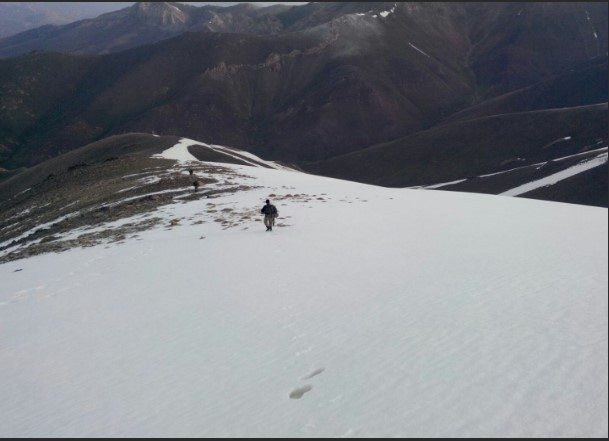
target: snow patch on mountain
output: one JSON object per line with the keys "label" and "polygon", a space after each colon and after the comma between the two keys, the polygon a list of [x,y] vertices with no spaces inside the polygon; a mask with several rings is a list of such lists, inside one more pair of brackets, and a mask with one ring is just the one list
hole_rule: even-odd
{"label": "snow patch on mountain", "polygon": [[607,164],[608,160],[608,153],[604,153],[594,158],[585,160],[574,166],[567,169],[538,180],[524,184],[515,188],[502,193],[500,194],[507,196],[516,196],[524,194],[539,188],[553,185],[561,181],[594,168]]}
{"label": "snow patch on mountain", "polygon": [[409,41],[409,46],[420,53],[429,58],[431,58],[429,54],[428,54],[411,43]]}
{"label": "snow patch on mountain", "polygon": [[384,18],[385,18],[391,14],[393,14],[395,11],[397,7],[398,3],[395,3],[392,9],[388,11],[384,11],[379,14],[380,15]]}
{"label": "snow patch on mountain", "polygon": [[196,157],[189,152],[188,148],[192,146],[201,146],[223,154],[234,159],[237,159],[249,165],[258,167],[263,166],[274,169],[281,170],[292,170],[291,168],[278,164],[272,161],[266,161],[246,151],[238,150],[223,146],[209,144],[202,142],[186,138],[182,138],[176,145],[168,149],[157,155],[152,156],[158,158],[170,159],[184,162],[193,161],[200,162]]}
{"label": "snow patch on mountain", "polygon": [[205,145],[202,143],[186,138],[182,138],[179,143],[157,155],[152,155],[155,157],[180,161],[197,161],[197,158],[192,155],[188,150],[188,147],[195,145]]}

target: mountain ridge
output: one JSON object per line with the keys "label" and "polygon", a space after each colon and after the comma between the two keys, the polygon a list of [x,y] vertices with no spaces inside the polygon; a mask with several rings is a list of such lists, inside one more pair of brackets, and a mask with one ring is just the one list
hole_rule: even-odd
{"label": "mountain ridge", "polygon": [[[188,32],[160,42],[102,56],[79,56],[41,52],[0,61],[0,166],[8,169],[33,165],[67,151],[116,134],[138,132],[188,137],[248,151],[269,160],[280,160],[306,167],[349,155],[440,127],[461,119],[472,119],[529,111],[531,120],[519,129],[525,138],[539,139],[539,145],[526,141],[532,155],[546,144],[569,134],[539,133],[542,129],[559,131],[560,125],[537,124],[538,111],[607,103],[607,59],[602,18],[607,16],[606,4],[532,4],[414,3],[347,3],[309,4],[276,13],[295,30],[271,35],[244,33]],[[603,124],[595,116],[594,123],[581,127],[579,149],[589,140],[605,137]],[[485,139],[472,137],[472,152],[505,141],[484,135]],[[390,161],[386,175],[404,167],[421,168],[425,164],[406,164]],[[562,112],[565,128],[575,125],[578,111]],[[506,121],[506,127],[497,131],[505,139],[511,122],[505,117],[486,122]],[[475,175],[473,170],[462,170],[459,178]],[[264,9],[240,8],[264,15]],[[545,23],[547,35],[534,27]],[[465,137],[465,133],[450,132],[450,136]],[[427,179],[410,185],[430,184]],[[500,167],[483,173],[500,172]]]}

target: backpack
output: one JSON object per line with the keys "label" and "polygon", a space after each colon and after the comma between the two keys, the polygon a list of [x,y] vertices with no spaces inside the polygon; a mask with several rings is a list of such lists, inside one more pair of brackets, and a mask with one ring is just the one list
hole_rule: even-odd
{"label": "backpack", "polygon": [[278,216],[278,212],[277,208],[273,205],[265,205],[262,210],[262,214],[263,213],[270,216],[276,217]]}

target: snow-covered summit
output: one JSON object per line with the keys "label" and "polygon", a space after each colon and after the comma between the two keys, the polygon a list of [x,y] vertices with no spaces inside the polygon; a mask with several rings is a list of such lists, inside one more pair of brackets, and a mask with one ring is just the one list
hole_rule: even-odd
{"label": "snow-covered summit", "polygon": [[[183,155],[185,142],[162,155],[176,160],[175,172],[187,177],[189,167],[210,180],[198,198],[177,194],[172,202],[113,224],[115,228],[157,217],[152,229],[126,235],[122,241],[45,255],[0,264],[0,437],[607,437],[607,209],[502,197],[424,190],[387,189],[271,168],[228,163],[216,168]],[[273,233],[264,232],[259,211],[267,197],[279,208],[280,217]]]}

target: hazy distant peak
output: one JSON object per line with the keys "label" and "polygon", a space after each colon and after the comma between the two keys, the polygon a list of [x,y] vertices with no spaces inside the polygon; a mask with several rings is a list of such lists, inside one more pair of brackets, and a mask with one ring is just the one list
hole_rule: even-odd
{"label": "hazy distant peak", "polygon": [[232,9],[247,11],[250,10],[256,10],[262,7],[253,3],[240,3],[238,4],[233,6]]}
{"label": "hazy distant peak", "polygon": [[186,23],[188,20],[188,14],[181,8],[185,5],[167,2],[136,2],[131,9],[131,15],[136,17],[141,18],[159,25],[166,26],[177,25]]}

